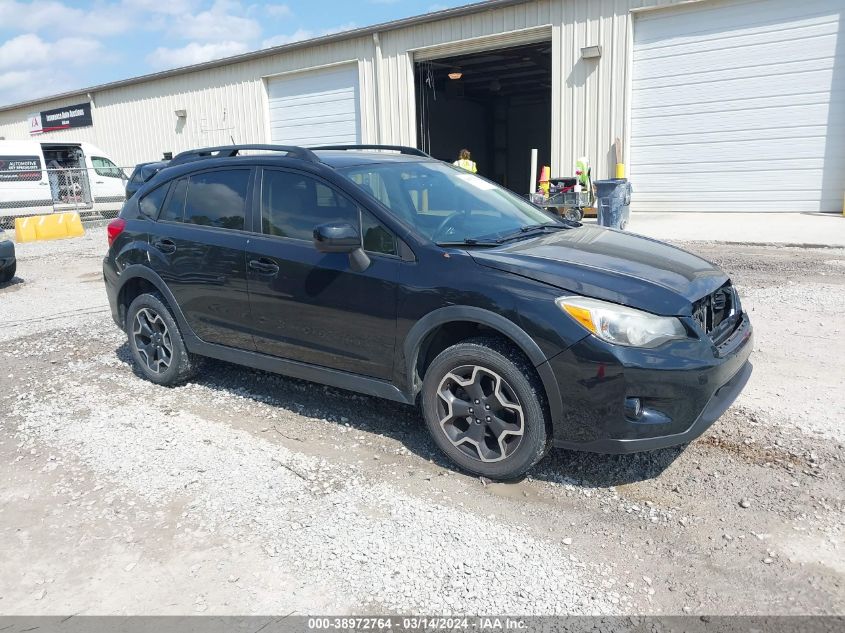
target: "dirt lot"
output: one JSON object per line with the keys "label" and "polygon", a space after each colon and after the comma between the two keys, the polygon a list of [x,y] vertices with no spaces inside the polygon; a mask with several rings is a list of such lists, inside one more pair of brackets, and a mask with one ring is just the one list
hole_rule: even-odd
{"label": "dirt lot", "polygon": [[724,266],[739,287],[758,333],[754,377],[740,400],[705,436],[687,447],[631,456],[603,456],[556,451],[520,483],[489,483],[457,473],[441,458],[412,408],[216,362],[196,381],[177,389],[158,388],[133,374],[124,337],[109,316],[99,267],[106,241],[103,229],[92,229],[84,239],[19,246],[19,277],[0,294],[0,614],[496,613],[845,614],[845,290],[845,251],[689,243],[684,246]]}

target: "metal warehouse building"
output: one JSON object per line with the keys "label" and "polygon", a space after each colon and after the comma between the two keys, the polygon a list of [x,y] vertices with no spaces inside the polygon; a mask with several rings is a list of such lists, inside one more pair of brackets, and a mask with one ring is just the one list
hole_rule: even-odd
{"label": "metal warehouse building", "polygon": [[419,146],[441,159],[453,160],[459,148],[470,147],[482,173],[520,192],[529,191],[529,149],[539,148],[541,163],[551,164],[553,175],[573,175],[577,158],[585,156],[592,162],[594,178],[613,176],[619,150],[635,189],[635,209],[658,211],[841,211],[845,174],[845,6],[842,0],[495,0],[95,87],[40,100],[0,108],[0,138],[29,139],[31,115],[90,103],[90,125],[42,133],[38,139],[91,141],[126,166],[190,148],[233,143],[375,143]]}

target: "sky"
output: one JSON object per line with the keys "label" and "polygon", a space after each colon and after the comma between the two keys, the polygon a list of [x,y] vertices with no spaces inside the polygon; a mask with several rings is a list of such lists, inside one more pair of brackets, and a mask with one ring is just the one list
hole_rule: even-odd
{"label": "sky", "polygon": [[456,6],[470,4],[473,0],[260,0],[243,2],[223,0],[97,0],[85,2],[65,0],[0,0],[0,105],[5,105],[163,70],[192,64]]}

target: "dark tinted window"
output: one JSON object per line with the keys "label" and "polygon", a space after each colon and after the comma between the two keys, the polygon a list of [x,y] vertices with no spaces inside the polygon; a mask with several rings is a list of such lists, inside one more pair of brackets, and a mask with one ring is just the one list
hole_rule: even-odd
{"label": "dark tinted window", "polygon": [[142,174],[143,173],[141,168],[136,168],[133,172],[130,178],[130,182],[134,184],[142,184],[144,181]]}
{"label": "dark tinted window", "polygon": [[306,175],[288,172],[265,170],[262,181],[262,231],[266,234],[312,241],[314,226],[331,222],[346,222],[358,226],[358,208],[346,198],[320,182]]}
{"label": "dark tinted window", "polygon": [[187,186],[187,178],[182,178],[174,183],[172,187],[172,193],[167,199],[163,207],[159,216],[159,220],[180,222],[183,221],[183,216]]}
{"label": "dark tinted window", "polygon": [[190,177],[185,206],[185,221],[192,224],[232,229],[243,229],[245,217],[245,202],[250,172],[245,170],[225,170],[202,173]]}
{"label": "dark tinted window", "polygon": [[394,235],[386,228],[369,212],[362,209],[361,214],[361,230],[364,250],[375,253],[379,253],[392,255],[396,255],[396,243]]}
{"label": "dark tinted window", "polygon": [[139,208],[141,213],[147,217],[154,218],[158,215],[160,209],[169,189],[170,183],[158,187],[147,194],[139,200]]}

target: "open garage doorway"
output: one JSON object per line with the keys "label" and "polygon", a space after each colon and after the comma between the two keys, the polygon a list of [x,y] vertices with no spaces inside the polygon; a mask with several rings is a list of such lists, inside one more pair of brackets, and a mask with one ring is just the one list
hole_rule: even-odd
{"label": "open garage doorway", "polygon": [[538,166],[551,164],[551,41],[534,44],[415,62],[418,146],[440,160],[455,161],[461,148],[469,149],[480,174],[505,186],[518,193],[526,193],[535,189],[537,184],[530,179],[530,154],[532,147],[539,150]]}

